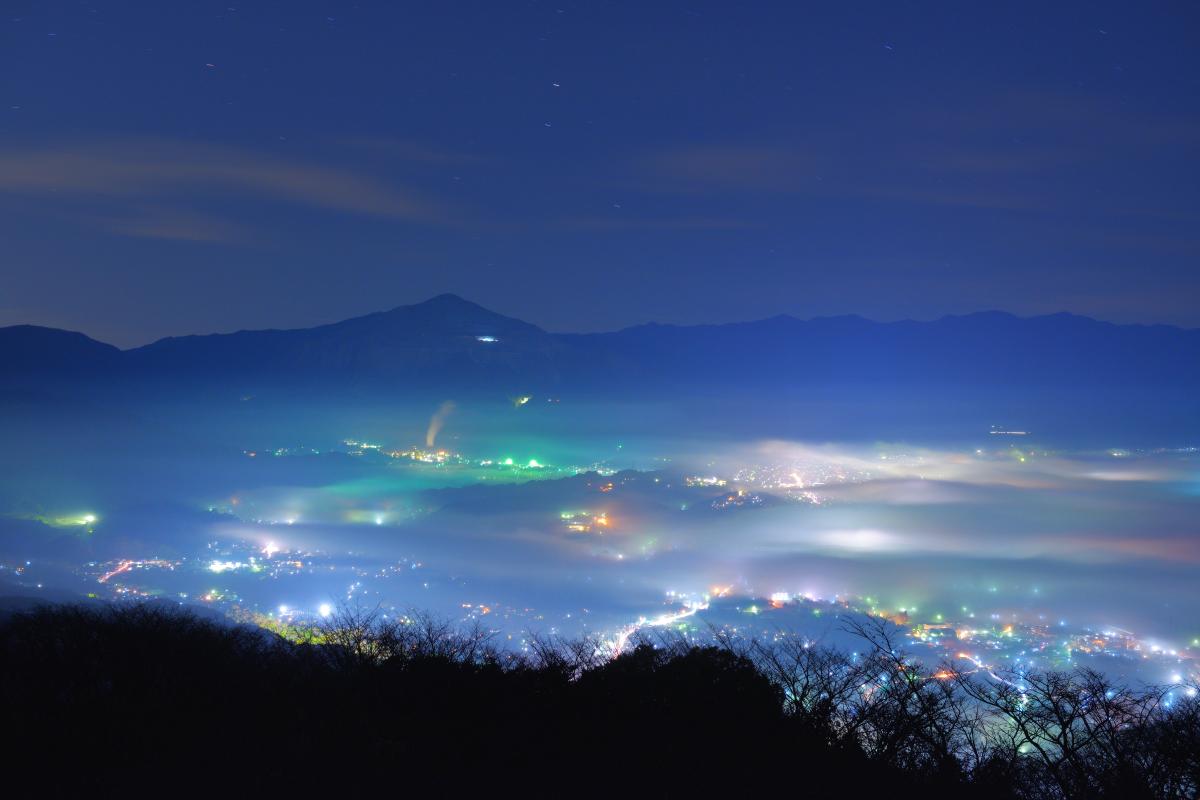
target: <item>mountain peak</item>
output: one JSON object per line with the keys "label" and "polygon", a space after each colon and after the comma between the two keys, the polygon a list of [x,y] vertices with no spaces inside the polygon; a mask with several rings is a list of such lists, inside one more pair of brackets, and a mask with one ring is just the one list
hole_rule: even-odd
{"label": "mountain peak", "polygon": [[415,307],[426,306],[453,306],[477,308],[483,308],[483,307],[456,294],[452,293],[441,293],[426,300],[410,305]]}
{"label": "mountain peak", "polygon": [[436,315],[446,317],[486,319],[505,319],[505,317],[481,305],[453,293],[442,293],[419,302],[395,307],[389,310],[365,315],[365,317],[375,317],[381,315],[423,317],[429,315]]}
{"label": "mountain peak", "polygon": [[369,314],[312,330],[317,331],[345,331],[352,330],[369,331],[373,335],[417,337],[452,335],[485,336],[546,336],[545,332],[532,324],[500,314],[455,294],[444,293],[415,304],[399,306],[386,311]]}

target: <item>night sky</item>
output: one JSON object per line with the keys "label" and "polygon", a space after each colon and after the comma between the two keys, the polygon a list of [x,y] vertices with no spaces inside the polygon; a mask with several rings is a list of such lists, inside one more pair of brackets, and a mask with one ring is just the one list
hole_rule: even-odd
{"label": "night sky", "polygon": [[478,2],[0,2],[0,321],[69,327],[126,347],[171,334],[324,323],[452,292],[552,330],[606,330],[652,320],[681,323],[853,313],[887,321],[997,308],[1024,314],[1070,311],[1115,321],[1200,325],[1200,6],[1194,3],[984,3]]}

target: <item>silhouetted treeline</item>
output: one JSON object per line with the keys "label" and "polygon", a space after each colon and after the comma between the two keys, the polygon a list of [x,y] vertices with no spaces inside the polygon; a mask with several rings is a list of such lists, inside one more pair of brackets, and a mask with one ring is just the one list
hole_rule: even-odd
{"label": "silhouetted treeline", "polygon": [[342,609],[300,644],[255,628],[228,626],[159,606],[143,604],[108,608],[47,607],[14,616],[0,626],[0,688],[6,738],[5,785],[41,795],[190,794],[202,791],[344,795],[365,788],[397,797],[431,790],[443,797],[481,791],[543,795],[716,793],[720,786],[808,797],[842,796],[1022,798],[1195,798],[1200,780],[1200,706],[1184,687],[1130,690],[1091,672],[982,676],[924,667],[903,655],[894,631],[883,621],[858,624],[864,652],[853,655],[787,638],[771,645],[716,636],[708,647],[674,636],[637,641],[615,660],[598,641],[532,637],[527,653],[495,646],[483,628],[460,629],[421,614],[402,620]]}

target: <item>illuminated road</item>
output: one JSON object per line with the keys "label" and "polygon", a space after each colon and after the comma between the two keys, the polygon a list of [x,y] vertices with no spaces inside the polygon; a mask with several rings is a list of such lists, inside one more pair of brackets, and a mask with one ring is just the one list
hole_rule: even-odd
{"label": "illuminated road", "polygon": [[117,575],[129,571],[135,562],[131,560],[126,560],[121,562],[116,568],[98,578],[99,583],[105,583],[110,579]]}

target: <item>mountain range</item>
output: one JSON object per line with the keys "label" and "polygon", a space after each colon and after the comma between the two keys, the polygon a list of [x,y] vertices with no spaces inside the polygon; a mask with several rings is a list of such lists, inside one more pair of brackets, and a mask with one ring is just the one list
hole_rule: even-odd
{"label": "mountain range", "polygon": [[556,334],[448,294],[424,302],[312,328],[173,337],[124,351],[77,333],[28,325],[0,328],[0,388],[25,394],[86,380],[95,386],[226,387],[236,391],[296,387],[408,390],[415,393],[479,392],[649,395],[824,391],[836,386],[852,391],[929,391],[1089,393],[1164,393],[1188,398],[1200,387],[1200,330],[1160,325],[1117,325],[1066,313],[1024,318],[1001,312],[984,312],[929,321],[874,322],[854,315],[803,320],[785,315],[752,322],[691,326],[648,324],[609,333]]}

